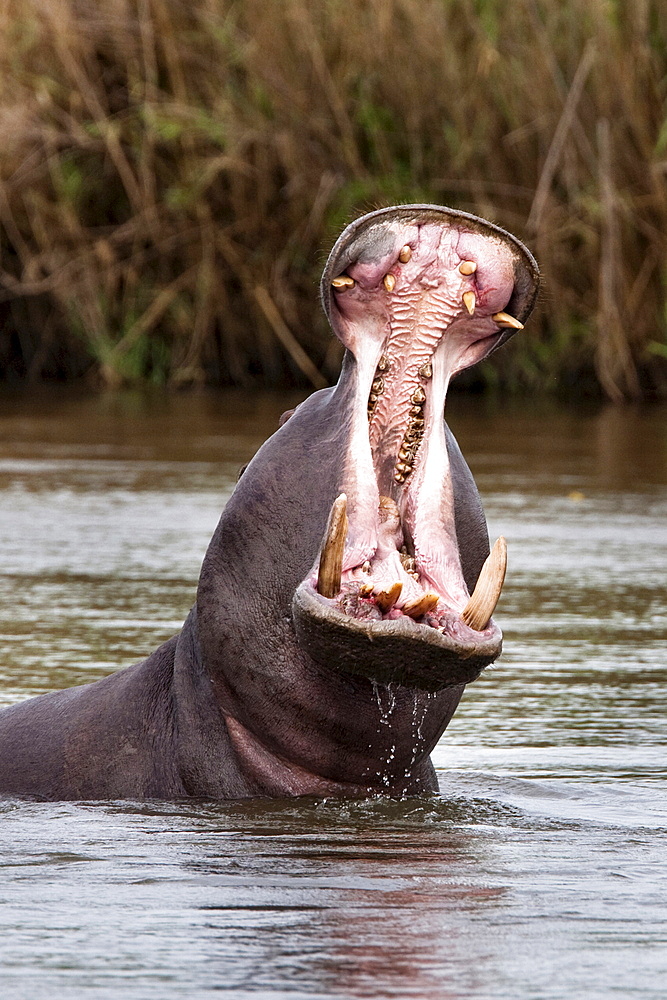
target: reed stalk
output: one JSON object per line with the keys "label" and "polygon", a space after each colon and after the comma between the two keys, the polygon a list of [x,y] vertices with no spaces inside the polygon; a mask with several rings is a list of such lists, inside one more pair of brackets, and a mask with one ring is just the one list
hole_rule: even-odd
{"label": "reed stalk", "polygon": [[667,392],[667,115],[667,7],[657,0],[190,0],[6,0],[0,11],[0,244],[0,367],[6,379],[93,377],[100,382],[211,383],[249,385],[321,384],[334,376],[340,356],[317,305],[317,281],[325,254],[341,227],[364,210],[397,202],[426,201],[451,205],[492,219],[528,242],[543,267],[546,288],[530,330],[483,367],[483,380],[516,388],[569,387],[578,392],[600,391],[617,401]]}

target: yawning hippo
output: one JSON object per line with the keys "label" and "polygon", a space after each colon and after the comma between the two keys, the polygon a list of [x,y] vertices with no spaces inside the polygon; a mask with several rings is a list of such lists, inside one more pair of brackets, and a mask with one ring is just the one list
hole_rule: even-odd
{"label": "yawning hippo", "polygon": [[530,253],[510,234],[474,216],[435,206],[415,205],[374,211],[348,226],[334,247],[321,278],[323,305],[334,331],[347,348],[338,385],[315,393],[296,409],[249,463],[224,511],[203,562],[196,603],[181,632],[141,663],[92,684],[45,695],[0,712],[0,792],[52,799],[215,797],[320,795],[417,794],[438,788],[429,754],[453,714],[463,690],[501,651],[501,632],[491,618],[505,572],[504,541],[499,539],[490,556],[484,517],[472,476],[442,416],[450,377],[481,360],[522,327],[538,292],[538,269]]}

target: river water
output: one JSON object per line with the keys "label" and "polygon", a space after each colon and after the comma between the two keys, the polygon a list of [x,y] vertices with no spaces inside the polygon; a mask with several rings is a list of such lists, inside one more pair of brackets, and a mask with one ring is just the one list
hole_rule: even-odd
{"label": "river water", "polygon": [[[478,1000],[632,1000],[667,997],[667,599],[667,408],[559,408],[554,404],[452,397],[448,415],[481,489],[493,538],[503,533],[509,541],[509,577],[496,617],[506,633],[503,659],[471,686],[434,755],[442,796],[405,802],[263,801],[230,804],[0,802],[0,995],[8,1000],[89,998],[170,1000],[226,994],[234,998],[474,998]],[[295,398],[240,393],[156,396],[128,393],[94,396],[48,392],[0,399],[0,703],[92,680],[139,659],[178,629],[194,598],[200,560],[238,471]]]}

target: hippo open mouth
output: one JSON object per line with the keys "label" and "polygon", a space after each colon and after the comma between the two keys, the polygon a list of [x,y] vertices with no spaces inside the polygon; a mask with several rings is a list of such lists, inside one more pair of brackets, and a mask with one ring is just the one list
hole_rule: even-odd
{"label": "hippo open mouth", "polygon": [[492,617],[506,573],[505,539],[499,539],[485,562],[466,577],[462,563],[451,467],[455,446],[442,419],[450,378],[484,358],[522,326],[534,303],[538,284],[538,267],[524,245],[504,231],[471,215],[432,206],[408,206],[370,213],[350,226],[336,243],[323,273],[322,298],[331,326],[348,350],[353,397],[349,412],[349,445],[321,550],[293,598],[293,619],[300,644],[315,661],[379,681],[432,690],[471,681],[501,652],[502,634]]}

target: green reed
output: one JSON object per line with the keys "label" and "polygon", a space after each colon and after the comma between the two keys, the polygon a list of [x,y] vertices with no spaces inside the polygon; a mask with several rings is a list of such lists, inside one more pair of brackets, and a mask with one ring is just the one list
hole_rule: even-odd
{"label": "green reed", "polygon": [[362,211],[395,202],[432,201],[478,213],[513,231],[533,249],[543,269],[546,286],[531,327],[475,376],[485,382],[518,388],[568,387],[620,399],[663,393],[667,387],[667,116],[667,10],[660,0],[214,0],[7,0],[0,14],[0,172],[2,372],[16,378],[91,376],[105,384],[142,381],[166,383],[322,384],[334,375],[340,356],[317,303],[317,281],[326,252],[341,227]]}

